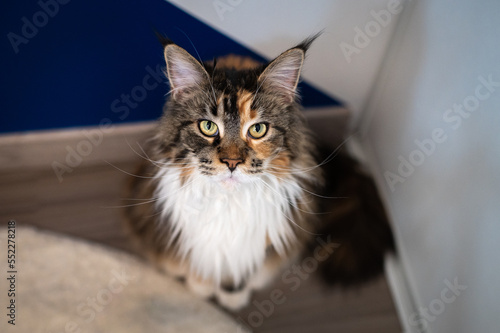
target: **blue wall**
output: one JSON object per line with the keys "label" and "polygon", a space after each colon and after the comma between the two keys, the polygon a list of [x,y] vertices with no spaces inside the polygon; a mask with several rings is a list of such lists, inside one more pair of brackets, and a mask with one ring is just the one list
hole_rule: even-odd
{"label": "blue wall", "polygon": [[[261,57],[172,5],[162,0],[132,1],[107,0],[103,1],[89,0],[85,1],[69,0],[16,1],[10,0],[0,4],[0,30],[3,37],[0,46],[0,132],[9,132],[91,125],[96,125],[106,118],[116,123],[158,119],[168,90],[166,79],[157,74],[163,64],[162,50],[153,32],[153,27],[162,32],[195,55],[192,41],[203,60],[230,53],[249,55],[264,61]],[[304,82],[300,86],[303,97],[303,104],[307,106],[335,105],[340,103]]]}

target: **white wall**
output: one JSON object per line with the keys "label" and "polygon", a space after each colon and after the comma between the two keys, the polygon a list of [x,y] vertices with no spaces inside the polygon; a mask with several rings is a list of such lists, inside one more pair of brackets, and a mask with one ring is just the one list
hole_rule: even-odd
{"label": "white wall", "polygon": [[[428,308],[429,317],[422,312],[420,318],[407,312],[402,321],[411,328],[416,321],[428,323],[429,332],[491,333],[500,331],[500,183],[500,1],[494,0],[471,1],[467,0],[420,0],[411,2],[402,14],[394,40],[366,112],[363,116],[364,144],[387,202],[391,217],[394,223],[403,266],[417,306]],[[434,139],[441,142],[427,143],[427,154],[417,152],[423,150],[414,142],[432,139],[433,131],[443,132]],[[452,282],[456,278],[459,285],[467,286],[456,296],[451,292],[445,280]],[[417,166],[398,172],[401,162],[397,158],[412,159]],[[449,110],[466,103],[471,111],[464,111],[463,115]],[[388,171],[402,178],[387,182]],[[489,78],[495,82],[493,87],[482,83]]]}
{"label": "white wall", "polygon": [[[401,2],[398,7],[399,0],[320,0],[310,1],[296,0],[278,1],[256,0],[214,0],[208,1],[186,0],[171,0],[169,1],[247,47],[271,59],[283,51],[299,42],[306,37],[324,29],[324,33],[311,49],[303,74],[304,78],[321,90],[347,103],[353,112],[355,121],[363,108],[370,91],[399,14],[390,14],[388,7],[395,13],[402,8]],[[367,36],[366,40],[354,41],[355,37],[362,34],[355,31],[357,26],[363,32],[367,27],[373,37]],[[387,11],[387,15],[377,21],[372,11],[378,13],[382,10]],[[348,48],[347,44],[358,49],[357,53],[343,52],[341,46]]]}

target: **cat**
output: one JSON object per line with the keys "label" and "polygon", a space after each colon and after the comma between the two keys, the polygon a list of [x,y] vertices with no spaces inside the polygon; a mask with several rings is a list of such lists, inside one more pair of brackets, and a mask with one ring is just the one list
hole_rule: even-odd
{"label": "cat", "polygon": [[[361,179],[357,161],[342,153],[340,158],[346,166],[333,182],[325,178],[315,137],[307,126],[299,101],[297,86],[307,51],[317,36],[311,37],[284,52],[267,64],[260,64],[248,58],[233,56],[202,62],[164,36],[159,35],[163,48],[171,91],[153,137],[148,142],[143,160],[131,184],[128,198],[139,200],[136,204],[126,205],[127,229],[145,255],[168,274],[184,280],[189,289],[205,298],[214,297],[222,307],[236,311],[248,304],[252,291],[267,286],[282,268],[308,250],[317,234],[324,235],[324,242],[332,242],[331,236],[340,231],[333,239],[341,245],[345,241],[354,256],[350,259],[340,251],[342,258],[336,258],[335,253],[326,261],[334,268],[324,270],[331,280],[344,284],[363,280],[364,264],[375,261],[375,269],[369,270],[368,277],[380,274],[384,251],[392,248],[392,237],[385,215],[380,215],[379,228],[384,236],[359,235],[381,241],[378,247],[369,242],[367,252],[361,250],[362,258],[356,258],[358,247],[363,241],[354,242],[336,222],[336,215],[326,213],[332,210],[332,200],[325,195],[325,182],[329,184],[328,190],[338,196],[343,177]],[[360,225],[370,224],[369,210],[361,213]],[[357,184],[347,192],[355,198]],[[350,208],[361,209],[358,199]],[[368,197],[377,194],[374,186]],[[360,184],[371,183],[368,176]],[[352,260],[360,263],[353,269]],[[347,229],[353,223],[346,221]]]}

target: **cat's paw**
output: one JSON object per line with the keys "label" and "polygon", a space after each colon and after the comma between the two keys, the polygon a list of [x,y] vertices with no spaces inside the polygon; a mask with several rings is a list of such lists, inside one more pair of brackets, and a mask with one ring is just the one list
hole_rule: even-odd
{"label": "cat's paw", "polygon": [[186,284],[189,290],[194,293],[203,298],[208,298],[214,295],[216,290],[215,286],[212,281],[204,280],[201,279],[193,275],[191,275],[187,277]]}
{"label": "cat's paw", "polygon": [[233,311],[237,311],[241,309],[246,306],[249,302],[250,298],[250,294],[251,288],[244,288],[238,291],[226,291],[222,289],[218,289],[216,296],[218,303],[223,307],[229,310]]}

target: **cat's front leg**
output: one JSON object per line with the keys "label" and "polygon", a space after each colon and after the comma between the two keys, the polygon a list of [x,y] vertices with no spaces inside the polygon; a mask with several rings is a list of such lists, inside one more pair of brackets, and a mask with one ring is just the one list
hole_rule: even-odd
{"label": "cat's front leg", "polygon": [[189,267],[185,261],[181,261],[174,257],[170,256],[161,256],[154,261],[156,261],[156,265],[160,270],[173,277],[180,279],[186,279],[189,272]]}
{"label": "cat's front leg", "polygon": [[168,275],[179,279],[183,279],[187,288],[193,293],[203,298],[210,298],[216,294],[216,287],[213,281],[208,279],[203,279],[190,271],[188,263],[186,261],[182,261],[172,256],[162,256],[155,259],[157,267]]}
{"label": "cat's front leg", "polygon": [[270,285],[277,277],[282,270],[292,262],[297,259],[300,253],[299,249],[292,251],[285,257],[280,256],[274,249],[275,248],[270,247],[267,251],[266,259],[264,263],[249,280],[248,285],[254,290],[259,290],[264,288]]}
{"label": "cat's front leg", "polygon": [[246,306],[250,301],[252,291],[262,289],[268,286],[275,281],[280,272],[293,260],[297,258],[299,251],[295,251],[284,257],[279,256],[271,246],[266,252],[268,253],[264,262],[253,275],[236,287],[231,284],[222,284],[217,290],[216,298],[220,305],[230,310],[235,311],[239,310]]}

